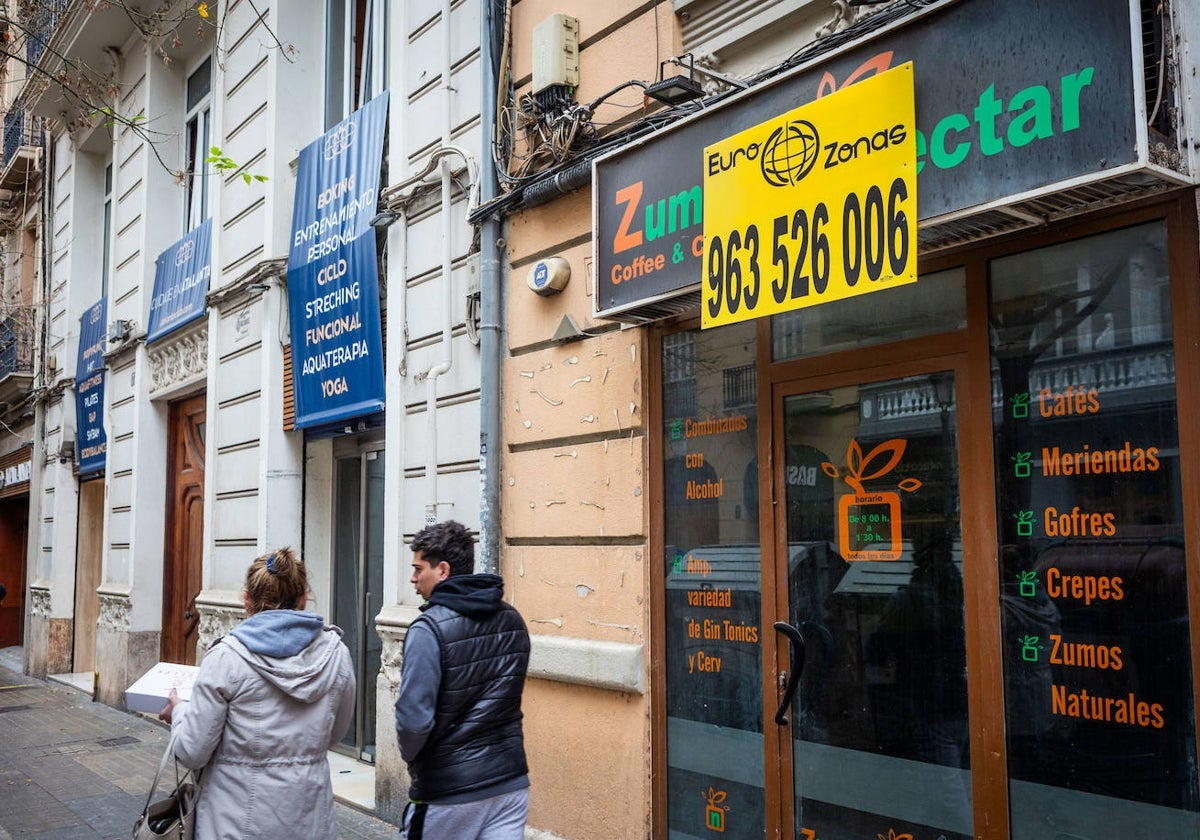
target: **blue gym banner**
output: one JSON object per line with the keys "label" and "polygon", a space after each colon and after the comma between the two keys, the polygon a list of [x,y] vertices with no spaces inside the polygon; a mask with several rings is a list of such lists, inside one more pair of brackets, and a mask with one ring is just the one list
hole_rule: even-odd
{"label": "blue gym banner", "polygon": [[106,347],[107,298],[103,297],[82,314],[76,375],[76,439],[78,472],[81,476],[105,470],[107,445],[103,422],[105,371],[103,355]]}
{"label": "blue gym banner", "polygon": [[388,95],[385,91],[302,150],[299,157],[291,245],[287,268],[296,428],[306,428],[383,410],[384,382],[375,230],[369,224],[377,209],[382,151],[388,111]]}
{"label": "blue gym banner", "polygon": [[205,314],[205,299],[209,288],[211,269],[211,218],[206,220],[160,254],[157,259],[146,341],[150,343]]}

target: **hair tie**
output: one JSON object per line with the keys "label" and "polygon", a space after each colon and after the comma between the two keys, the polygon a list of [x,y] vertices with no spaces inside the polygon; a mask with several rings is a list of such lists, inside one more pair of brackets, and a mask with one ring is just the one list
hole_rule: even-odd
{"label": "hair tie", "polygon": [[275,566],[275,562],[276,553],[272,552],[267,558],[266,563],[266,570],[273,575],[277,575],[278,571]]}

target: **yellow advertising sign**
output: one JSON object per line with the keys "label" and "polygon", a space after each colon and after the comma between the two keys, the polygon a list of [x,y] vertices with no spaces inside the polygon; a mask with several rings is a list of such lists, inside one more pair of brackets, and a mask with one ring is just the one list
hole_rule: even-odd
{"label": "yellow advertising sign", "polygon": [[702,328],[708,328],[873,292],[916,281],[917,244],[916,147],[913,64],[909,62],[746,130],[704,149],[704,280],[702,286]]}

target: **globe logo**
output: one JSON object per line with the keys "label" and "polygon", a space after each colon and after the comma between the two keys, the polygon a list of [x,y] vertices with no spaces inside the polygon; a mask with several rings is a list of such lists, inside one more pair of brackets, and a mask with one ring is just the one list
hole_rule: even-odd
{"label": "globe logo", "polygon": [[805,120],[796,120],[774,130],[765,143],[761,153],[760,162],[764,179],[773,186],[785,187],[797,184],[809,173],[816,161],[820,147],[820,142],[817,130],[813,124]]}

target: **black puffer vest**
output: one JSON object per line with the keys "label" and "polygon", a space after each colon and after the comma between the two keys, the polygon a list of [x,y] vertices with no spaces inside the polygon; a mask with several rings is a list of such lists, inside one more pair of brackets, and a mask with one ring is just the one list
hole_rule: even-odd
{"label": "black puffer vest", "polygon": [[[489,575],[454,576],[439,584],[417,622],[423,622],[438,638],[442,673],[433,730],[417,758],[409,766],[412,779],[409,795],[413,800],[426,801],[486,788],[529,773],[523,744],[521,698],[528,665],[530,641],[524,621],[514,608],[500,600],[497,593],[482,603],[480,588],[502,587],[501,578]],[[468,609],[472,615],[456,611],[455,607]]]}

